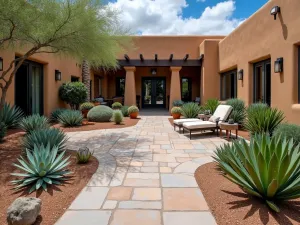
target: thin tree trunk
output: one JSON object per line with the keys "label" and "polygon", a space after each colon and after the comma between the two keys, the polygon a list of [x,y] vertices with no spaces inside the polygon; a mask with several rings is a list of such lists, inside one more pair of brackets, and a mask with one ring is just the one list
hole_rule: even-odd
{"label": "thin tree trunk", "polygon": [[87,89],[87,97],[86,101],[89,102],[90,100],[90,70],[89,63],[85,60],[83,60],[82,65],[82,81],[86,87]]}

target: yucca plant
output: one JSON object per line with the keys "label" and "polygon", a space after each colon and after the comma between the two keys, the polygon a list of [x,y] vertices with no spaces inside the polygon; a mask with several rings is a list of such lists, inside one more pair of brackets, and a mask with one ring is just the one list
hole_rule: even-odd
{"label": "yucca plant", "polygon": [[33,114],[35,115],[28,116],[22,119],[19,125],[19,128],[28,133],[29,133],[35,130],[43,129],[48,128],[50,127],[48,118],[45,117],[38,114]]}
{"label": "yucca plant", "polygon": [[66,134],[62,131],[59,129],[55,128],[51,128],[49,129],[44,129],[32,131],[31,133],[25,136],[21,142],[21,145],[25,151],[25,149],[33,150],[33,149],[35,145],[40,146],[42,145],[45,146],[48,144],[50,145],[50,149],[57,145],[59,153],[65,149],[66,143],[68,139]]}
{"label": "yucca plant", "polygon": [[300,171],[300,159],[299,144],[296,148],[293,141],[280,137],[271,137],[265,134],[261,135],[255,135],[251,140],[250,146],[244,139],[231,145],[227,144],[218,148],[214,157],[217,162],[225,177],[239,186],[247,193],[265,200],[268,206],[274,211],[279,212],[279,209],[275,202],[282,200],[294,199],[300,197],[300,183],[299,179]]}
{"label": "yucca plant", "polygon": [[92,156],[93,155],[93,151],[92,153],[86,146],[85,148],[81,148],[78,150],[76,155],[77,159],[77,163],[82,164],[83,164],[87,163]]}
{"label": "yucca plant", "polygon": [[234,122],[241,124],[243,124],[246,116],[246,110],[244,101],[239,99],[233,98],[235,99],[230,99],[226,101],[226,105],[229,105],[233,107],[233,109],[230,115],[230,119],[233,119]]}
{"label": "yucca plant", "polygon": [[67,110],[63,112],[58,116],[58,120],[61,125],[65,127],[71,127],[80,126],[82,125],[83,117],[81,112],[80,111],[72,110]]}
{"label": "yucca plant", "polygon": [[2,142],[4,137],[5,137],[7,130],[6,125],[2,122],[0,122],[0,144]]}
{"label": "yucca plant", "polygon": [[58,116],[63,112],[69,109],[60,108],[55,109],[51,114],[50,119],[51,122],[58,122]]}
{"label": "yucca plant", "polygon": [[218,99],[208,99],[204,106],[204,107],[205,110],[209,110],[211,114],[213,114],[218,106],[220,105],[220,103]]}
{"label": "yucca plant", "polygon": [[182,109],[182,115],[186,118],[196,118],[200,112],[201,111],[199,105],[196,103],[191,102],[183,104]]}
{"label": "yucca plant", "polygon": [[55,145],[51,150],[49,143],[46,147],[40,146],[35,145],[33,151],[26,149],[26,160],[21,155],[18,160],[19,164],[14,163],[13,165],[19,169],[23,170],[23,173],[12,173],[13,176],[21,177],[23,178],[11,181],[14,185],[18,185],[14,189],[19,190],[31,186],[29,193],[42,188],[47,192],[47,186],[53,184],[57,185],[61,184],[61,181],[66,180],[65,175],[72,173],[65,169],[69,164],[69,160],[70,156],[64,158],[65,152],[58,154],[58,149]]}
{"label": "yucca plant", "polygon": [[3,107],[0,111],[0,122],[2,122],[6,125],[7,129],[11,128],[15,128],[18,127],[19,123],[23,117],[24,116],[24,112],[19,107],[15,106],[10,106],[10,104],[6,103],[5,103]]}
{"label": "yucca plant", "polygon": [[123,115],[121,111],[119,110],[114,110],[112,118],[112,121],[116,122],[114,123],[116,124],[120,124],[123,120]]}

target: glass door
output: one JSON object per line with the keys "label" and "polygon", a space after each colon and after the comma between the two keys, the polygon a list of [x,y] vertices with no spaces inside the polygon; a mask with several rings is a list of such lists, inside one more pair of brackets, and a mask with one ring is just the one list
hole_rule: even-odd
{"label": "glass door", "polygon": [[142,81],[142,107],[165,107],[165,93],[166,91],[165,78],[143,78]]}

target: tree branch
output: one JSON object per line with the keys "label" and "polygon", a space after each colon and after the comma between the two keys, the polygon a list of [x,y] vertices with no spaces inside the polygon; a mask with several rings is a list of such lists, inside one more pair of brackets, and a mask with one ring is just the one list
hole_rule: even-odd
{"label": "tree branch", "polygon": [[10,22],[12,26],[10,30],[10,32],[9,36],[0,40],[0,46],[4,44],[4,42],[5,42],[12,39],[13,37],[13,33],[16,27],[15,23],[10,19],[7,20],[10,21]]}

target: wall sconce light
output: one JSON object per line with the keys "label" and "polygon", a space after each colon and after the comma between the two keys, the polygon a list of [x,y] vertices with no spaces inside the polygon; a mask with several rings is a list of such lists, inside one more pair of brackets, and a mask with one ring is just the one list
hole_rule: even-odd
{"label": "wall sconce light", "polygon": [[59,70],[55,70],[55,81],[60,81],[61,79],[61,72]]}
{"label": "wall sconce light", "polygon": [[277,58],[277,59],[274,64],[274,71],[275,73],[279,73],[283,72],[283,58],[281,57],[282,58]]}
{"label": "wall sconce light", "polygon": [[0,57],[0,71],[3,71],[3,59],[4,58]]}
{"label": "wall sconce light", "polygon": [[280,7],[279,6],[275,6],[271,9],[270,14],[274,16],[274,20],[276,20],[276,17],[279,12],[280,14]]}
{"label": "wall sconce light", "polygon": [[157,69],[156,68],[152,68],[151,70],[151,74],[154,75],[158,74],[157,73]]}
{"label": "wall sconce light", "polygon": [[238,71],[238,80],[243,80],[243,69],[242,69]]}

